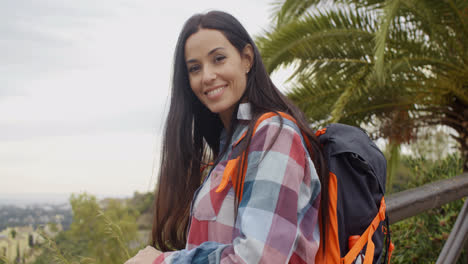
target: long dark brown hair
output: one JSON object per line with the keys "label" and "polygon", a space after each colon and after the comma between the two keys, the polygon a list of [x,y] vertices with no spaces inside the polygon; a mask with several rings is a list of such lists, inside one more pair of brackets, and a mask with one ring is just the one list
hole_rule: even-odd
{"label": "long dark brown hair", "polygon": [[[188,38],[202,28],[219,30],[241,54],[248,43],[253,47],[254,59],[247,77],[246,89],[240,101],[245,100],[251,104],[252,119],[244,141],[239,146],[243,152],[248,149],[255,122],[265,112],[284,112],[294,117],[300,129],[305,132],[313,148],[311,155],[322,185],[321,194],[322,224],[327,217],[328,191],[328,173],[326,163],[323,157],[318,140],[308,124],[302,112],[287,99],[273,84],[266,70],[257,47],[247,32],[237,19],[227,13],[218,11],[211,11],[205,14],[196,14],[187,20],[179,36],[175,52],[170,108],[166,122],[162,150],[161,163],[158,182],[155,193],[155,212],[152,231],[152,245],[163,251],[167,251],[184,248],[186,243],[190,206],[195,191],[202,184],[202,177],[200,169],[205,163],[207,156],[215,160],[221,153],[219,142],[223,125],[218,115],[209,111],[198,99],[190,87],[188,73],[185,61],[185,45]],[[227,132],[229,143],[232,136],[232,129],[236,124],[236,111],[234,111],[230,128]]]}

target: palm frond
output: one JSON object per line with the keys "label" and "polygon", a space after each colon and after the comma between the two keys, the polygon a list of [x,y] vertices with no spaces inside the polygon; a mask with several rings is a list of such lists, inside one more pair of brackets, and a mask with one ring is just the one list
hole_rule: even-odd
{"label": "palm frond", "polygon": [[[373,14],[365,13],[361,13],[349,10],[319,12],[319,15],[308,16],[302,20],[292,22],[272,32],[267,33],[263,38],[257,38],[257,43],[262,53],[262,57],[269,73],[273,71],[278,67],[291,65],[298,58],[309,64],[313,62],[325,63],[327,59],[348,59],[353,58],[368,62],[371,58],[372,54],[366,51],[372,43],[373,33],[372,23],[367,23],[373,20]],[[358,50],[362,52],[355,52]]]}
{"label": "palm frond", "polygon": [[[283,66],[293,66],[294,71],[291,77],[292,89],[288,95],[305,113],[314,126],[337,120],[349,124],[373,123],[378,127],[378,135],[392,138],[398,142],[413,140],[419,128],[439,123],[450,126],[463,135],[468,134],[465,126],[459,125],[466,123],[466,114],[462,114],[468,105],[468,0],[357,0],[303,1],[283,0],[276,3],[275,26],[257,40],[269,73]],[[468,153],[466,145],[463,153]]]}
{"label": "palm frond", "polygon": [[376,59],[375,66],[375,70],[377,77],[378,85],[383,86],[385,82],[384,61],[386,42],[390,28],[392,22],[397,14],[398,10],[400,6],[400,0],[389,0],[387,4],[385,5],[382,16],[379,30],[375,37],[375,44],[376,42],[375,51],[375,55]]}
{"label": "palm frond", "polygon": [[276,1],[274,11],[275,16],[273,18],[276,22],[276,27],[278,28],[290,22],[298,17],[302,16],[311,6],[315,6],[321,2],[320,0],[305,0],[301,1],[291,0],[287,0],[283,1]]}

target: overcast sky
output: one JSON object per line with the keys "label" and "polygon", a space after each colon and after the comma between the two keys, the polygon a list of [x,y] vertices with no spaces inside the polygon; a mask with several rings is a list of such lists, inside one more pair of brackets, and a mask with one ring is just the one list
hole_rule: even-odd
{"label": "overcast sky", "polygon": [[[200,1],[108,0],[0,0],[0,193],[56,193],[87,192],[98,195],[119,196],[153,190],[156,178],[153,168],[157,171],[162,128],[168,96],[173,51],[179,31],[186,19],[195,13],[213,9],[217,9],[230,12],[240,20],[251,34],[258,34],[268,26],[272,0]],[[281,87],[280,76],[273,79]]]}

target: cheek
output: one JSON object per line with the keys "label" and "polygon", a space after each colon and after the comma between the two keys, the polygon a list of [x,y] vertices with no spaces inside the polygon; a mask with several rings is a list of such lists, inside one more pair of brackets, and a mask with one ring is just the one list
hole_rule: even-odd
{"label": "cheek", "polygon": [[238,74],[236,79],[235,77],[235,84],[237,88],[238,92],[244,93],[243,92],[245,91],[247,82],[247,76],[243,74]]}
{"label": "cheek", "polygon": [[190,87],[194,93],[198,96],[198,93],[200,89],[199,90],[199,85],[197,83],[195,79],[190,77],[189,80]]}
{"label": "cheek", "polygon": [[190,87],[193,93],[200,103],[201,103],[206,106],[204,102],[203,101],[202,86],[201,88],[200,83],[195,80],[190,80]]}

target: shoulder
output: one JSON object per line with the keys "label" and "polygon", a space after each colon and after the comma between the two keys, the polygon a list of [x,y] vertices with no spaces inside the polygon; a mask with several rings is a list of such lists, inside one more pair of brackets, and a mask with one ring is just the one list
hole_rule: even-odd
{"label": "shoulder", "polygon": [[294,118],[286,114],[280,113],[282,114],[277,114],[273,112],[269,112],[262,115],[256,120],[255,129],[255,133],[260,132],[263,130],[269,130],[273,129],[282,132],[286,132],[288,131],[293,134],[297,134],[301,136],[301,131],[299,127],[298,127]]}
{"label": "shoulder", "polygon": [[263,115],[256,121],[256,125],[251,143],[251,150],[269,150],[279,152],[285,154],[291,153],[293,151],[299,153],[304,153],[306,149],[306,145],[301,132],[294,119],[289,116],[280,116],[274,113],[272,114],[268,113]]}

